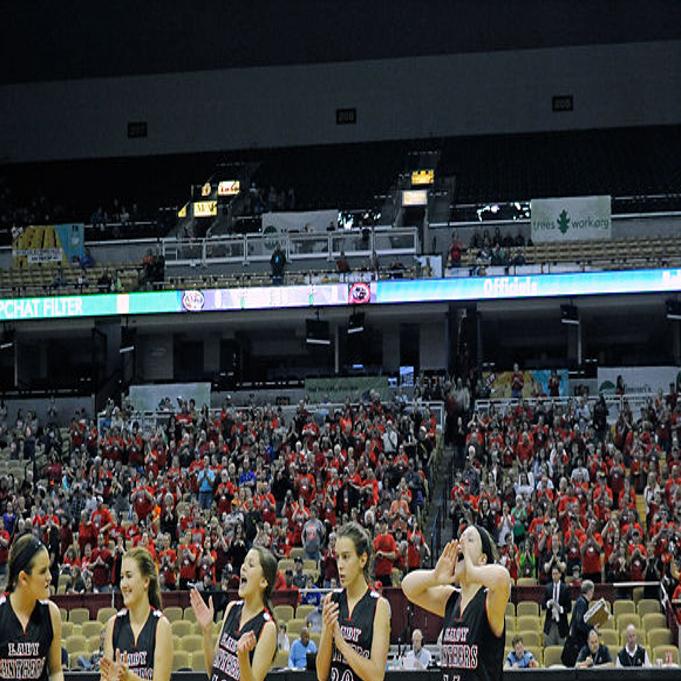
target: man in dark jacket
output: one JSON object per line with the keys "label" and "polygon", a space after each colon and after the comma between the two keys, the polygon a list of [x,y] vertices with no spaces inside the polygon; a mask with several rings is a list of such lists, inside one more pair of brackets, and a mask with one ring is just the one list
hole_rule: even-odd
{"label": "man in dark jacket", "polygon": [[584,616],[590,606],[594,593],[594,583],[589,580],[585,580],[581,586],[581,594],[575,603],[572,615],[569,634],[566,640],[562,655],[562,662],[567,667],[574,667],[579,652],[587,645],[588,637],[591,627],[584,622]]}
{"label": "man in dark jacket", "polygon": [[569,630],[567,614],[571,612],[571,601],[569,589],[563,582],[560,568],[554,564],[551,571],[552,580],[546,587],[542,606],[546,611],[544,630],[544,645],[563,645]]}

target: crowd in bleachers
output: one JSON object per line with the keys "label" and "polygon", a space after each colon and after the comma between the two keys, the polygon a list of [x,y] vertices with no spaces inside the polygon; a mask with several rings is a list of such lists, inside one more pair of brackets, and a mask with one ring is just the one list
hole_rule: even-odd
{"label": "crowd in bleachers", "polygon": [[595,582],[665,581],[672,590],[678,582],[681,553],[681,404],[676,393],[655,398],[638,414],[633,414],[625,398],[616,422],[607,423],[608,408],[602,398],[594,404],[581,397],[560,406],[548,400],[531,405],[521,400],[503,409],[490,408],[487,412],[466,411],[464,402],[455,400],[450,408],[446,438],[456,447],[456,471],[450,494],[450,510],[456,534],[459,527],[474,521],[487,528],[497,540],[504,561],[513,577],[548,582],[552,565],[558,564],[570,580],[590,579]]}
{"label": "crowd in bleachers", "polygon": [[[376,578],[386,585],[425,560],[429,550],[419,524],[429,493],[429,462],[436,446],[436,423],[427,410],[372,401],[321,415],[301,405],[289,421],[276,408],[224,408],[217,414],[188,402],[156,427],[145,428],[126,409],[110,408],[100,427],[84,413],[75,414],[64,433],[54,425],[44,426],[31,414],[0,426],[0,449],[6,452],[17,474],[27,467],[26,475],[0,477],[0,507],[5,538],[32,531],[44,540],[53,556],[53,585],[63,592],[110,591],[120,577],[120,560],[126,545],[147,545],[159,563],[162,586],[170,590],[196,584],[208,590],[233,582],[250,544],[266,545],[283,561],[280,587],[330,586],[337,578],[333,549],[333,529],[345,520],[356,519],[369,528],[384,552],[376,561]],[[7,554],[0,551],[0,566],[6,565]]]}

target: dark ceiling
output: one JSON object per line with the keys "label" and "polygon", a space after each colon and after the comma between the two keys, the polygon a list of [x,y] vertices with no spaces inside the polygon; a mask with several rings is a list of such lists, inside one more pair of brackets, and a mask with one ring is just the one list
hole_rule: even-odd
{"label": "dark ceiling", "polygon": [[0,49],[0,83],[7,83],[287,64],[302,64],[499,50],[676,39],[681,38],[681,2],[674,0],[609,0],[585,1],[567,0],[382,0],[372,1],[304,0],[235,2],[207,0],[180,3],[167,0],[117,0],[107,3],[78,0],[60,2],[4,0],[0,4],[0,22],[4,29]]}

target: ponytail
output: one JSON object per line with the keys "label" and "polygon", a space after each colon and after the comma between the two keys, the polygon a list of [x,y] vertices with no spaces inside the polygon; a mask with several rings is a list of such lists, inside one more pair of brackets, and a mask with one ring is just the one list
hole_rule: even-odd
{"label": "ponytail", "polygon": [[31,575],[33,561],[36,554],[42,550],[47,550],[43,543],[30,533],[22,535],[15,539],[10,549],[8,560],[8,573],[7,590],[11,593],[16,589],[18,582],[19,574],[23,571]]}
{"label": "ponytail", "polygon": [[272,592],[276,581],[277,571],[277,561],[273,554],[267,549],[258,545],[251,547],[258,553],[260,565],[265,579],[267,583],[263,594],[263,598],[265,605],[276,625],[276,620],[274,615],[274,611],[271,599]]}

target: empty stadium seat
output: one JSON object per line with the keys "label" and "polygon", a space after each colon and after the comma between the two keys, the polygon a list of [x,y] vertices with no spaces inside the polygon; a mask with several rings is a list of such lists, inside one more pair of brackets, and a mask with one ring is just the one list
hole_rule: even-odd
{"label": "empty stadium seat", "polygon": [[193,632],[193,624],[185,620],[178,620],[171,623],[171,629],[173,636],[182,637],[191,635]]}
{"label": "empty stadium seat", "polygon": [[164,614],[168,620],[172,623],[178,620],[183,620],[183,608],[175,606],[171,606],[166,608],[163,610]]}
{"label": "empty stadium seat", "polygon": [[274,615],[276,619],[280,622],[286,622],[294,618],[294,610],[293,606],[289,605],[279,605],[274,607]]}
{"label": "empty stadium seat", "polygon": [[197,671],[205,671],[205,659],[203,651],[196,651],[191,654],[191,669],[196,672]]}
{"label": "empty stadium seat", "polygon": [[87,650],[87,641],[85,637],[81,635],[73,635],[64,640],[64,646],[68,654],[74,653],[72,652],[77,651]]}
{"label": "empty stadium seat", "polygon": [[535,649],[543,646],[543,634],[536,630],[522,630],[517,633],[523,640],[525,647],[529,647]]}
{"label": "empty stadium seat", "polygon": [[541,631],[543,628],[543,624],[538,616],[524,615],[516,618],[516,631],[523,631],[530,630]]}
{"label": "empty stadium seat", "polygon": [[274,663],[274,667],[281,668],[285,668],[288,666],[289,652],[279,650],[276,655]]}
{"label": "empty stadium seat", "polygon": [[636,608],[633,600],[615,600],[613,604],[612,614],[617,618],[619,615],[627,613],[630,614],[636,614]]}
{"label": "empty stadium seat", "polygon": [[641,599],[637,605],[637,612],[642,619],[642,621],[645,621],[645,615],[650,614],[658,614],[661,612],[660,605],[659,601],[655,599]]}
{"label": "empty stadium seat", "polygon": [[537,582],[536,578],[530,577],[521,577],[516,580],[517,586],[536,586]]}
{"label": "empty stadium seat", "polygon": [[642,625],[645,630],[648,630],[656,628],[665,628],[667,625],[667,621],[666,616],[662,613],[658,612],[656,613],[648,613],[642,616],[641,619]]}
{"label": "empty stadium seat", "polygon": [[637,614],[631,613],[625,613],[616,617],[618,631],[624,631],[629,624],[633,624],[639,630],[641,626],[641,622],[640,618]]}
{"label": "empty stadium seat", "polygon": [[66,621],[67,622],[62,622],[62,639],[65,639],[74,634],[74,624],[70,622]]}
{"label": "empty stadium seat", "polygon": [[506,630],[509,631],[514,632],[516,629],[516,619],[517,618],[506,615],[505,618],[505,622]]}
{"label": "empty stadium seat", "polygon": [[99,636],[100,633],[103,627],[102,623],[98,621],[86,621],[81,626],[81,634],[87,638],[94,636]]}
{"label": "empty stadium seat", "polygon": [[538,603],[531,601],[522,601],[517,604],[516,609],[516,613],[518,617],[528,615],[535,616],[539,616],[539,607]]}
{"label": "empty stadium seat", "polygon": [[192,622],[196,622],[196,617],[194,612],[192,608],[188,607],[184,609],[183,614],[183,619],[186,621]]}
{"label": "empty stadium seat", "polygon": [[179,645],[179,650],[183,650],[187,652],[195,652],[203,650],[203,639],[201,636],[193,635],[188,635],[180,638]]}
{"label": "empty stadium seat", "polygon": [[74,608],[69,611],[69,621],[75,624],[81,624],[84,622],[89,621],[90,615],[88,608]]}
{"label": "empty stadium seat", "polygon": [[544,658],[544,667],[548,668],[559,665],[563,666],[561,658],[563,649],[563,646],[557,645],[552,645],[544,648],[543,652]]}
{"label": "empty stadium seat", "polygon": [[296,607],[295,619],[301,619],[305,620],[308,614],[315,610],[315,605],[300,605]]}
{"label": "empty stadium seat", "polygon": [[300,619],[290,619],[287,624],[287,633],[289,637],[289,640],[293,641],[296,637],[297,638],[301,630],[305,625],[304,620]]}
{"label": "empty stadium seat", "polygon": [[515,618],[516,614],[516,607],[514,603],[510,602],[508,602],[506,608],[506,613],[505,611],[506,616],[510,616]]}
{"label": "empty stadium seat", "polygon": [[646,636],[647,644],[651,649],[660,646],[672,644],[672,632],[666,628],[655,628],[647,631]]}
{"label": "empty stadium seat", "polygon": [[173,657],[172,671],[190,670],[190,660],[189,655],[186,651],[174,650]]}

